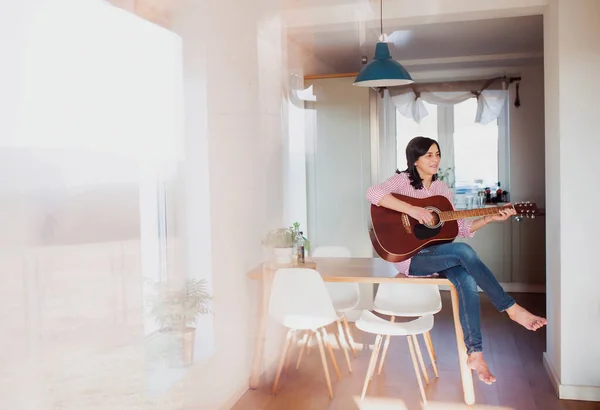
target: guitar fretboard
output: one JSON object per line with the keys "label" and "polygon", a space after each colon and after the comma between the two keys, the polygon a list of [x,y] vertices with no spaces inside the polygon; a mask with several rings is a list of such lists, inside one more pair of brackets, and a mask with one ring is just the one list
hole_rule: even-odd
{"label": "guitar fretboard", "polygon": [[513,208],[512,204],[507,206],[482,208],[468,210],[452,211],[440,212],[440,218],[442,222],[456,220],[460,219],[477,217],[489,215],[494,215],[500,213],[500,210]]}

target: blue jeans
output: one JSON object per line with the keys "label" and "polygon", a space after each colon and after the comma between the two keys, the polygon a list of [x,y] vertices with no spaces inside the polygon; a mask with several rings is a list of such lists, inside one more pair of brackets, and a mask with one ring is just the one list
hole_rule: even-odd
{"label": "blue jeans", "polygon": [[481,260],[469,244],[457,242],[436,245],[426,248],[412,258],[409,270],[410,275],[419,276],[425,276],[436,272],[446,277],[456,287],[459,297],[459,314],[468,354],[482,351],[482,339],[480,323],[480,303],[478,291],[478,286],[486,293],[498,311],[503,312],[514,304],[515,300],[505,292],[493,274]]}

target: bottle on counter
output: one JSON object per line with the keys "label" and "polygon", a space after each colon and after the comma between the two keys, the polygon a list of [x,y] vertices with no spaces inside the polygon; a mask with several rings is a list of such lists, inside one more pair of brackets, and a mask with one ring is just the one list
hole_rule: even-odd
{"label": "bottle on counter", "polygon": [[303,236],[303,232],[299,230],[296,240],[296,244],[295,246],[297,254],[297,263],[300,264],[304,264],[305,262],[305,250],[306,244],[305,240]]}
{"label": "bottle on counter", "polygon": [[503,190],[502,190],[500,181],[498,181],[493,193],[494,199],[493,197],[493,202],[499,203],[497,202],[502,202],[502,194]]}

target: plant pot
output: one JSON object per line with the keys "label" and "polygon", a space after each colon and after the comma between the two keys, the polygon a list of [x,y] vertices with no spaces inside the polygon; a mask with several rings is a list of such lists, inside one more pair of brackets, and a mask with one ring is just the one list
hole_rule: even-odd
{"label": "plant pot", "polygon": [[164,339],[167,348],[165,350],[167,363],[172,367],[185,367],[190,366],[193,362],[194,353],[195,333],[196,329],[191,327],[184,327],[186,328],[176,330],[170,329],[163,329],[160,332]]}
{"label": "plant pot", "polygon": [[292,263],[293,250],[292,246],[288,248],[273,248],[273,254],[275,259],[275,263],[286,264]]}

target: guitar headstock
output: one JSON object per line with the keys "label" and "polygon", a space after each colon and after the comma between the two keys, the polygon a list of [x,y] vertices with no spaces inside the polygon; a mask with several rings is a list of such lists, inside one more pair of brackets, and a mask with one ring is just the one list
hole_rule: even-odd
{"label": "guitar headstock", "polygon": [[518,215],[514,218],[518,222],[525,218],[529,218],[533,219],[537,216],[543,214],[539,209],[536,203],[527,201],[525,202],[519,202],[514,204],[514,208],[517,214]]}

